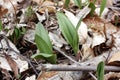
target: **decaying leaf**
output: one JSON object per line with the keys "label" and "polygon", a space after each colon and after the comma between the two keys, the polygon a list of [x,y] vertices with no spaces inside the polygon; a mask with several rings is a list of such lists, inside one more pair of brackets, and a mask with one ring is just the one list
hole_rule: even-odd
{"label": "decaying leaf", "polygon": [[55,46],[60,48],[64,45],[62,44],[67,44],[67,43],[62,37],[62,36],[55,34],[51,32],[49,32],[49,36],[54,46],[55,44]]}
{"label": "decaying leaf", "polygon": [[110,72],[106,74],[105,75],[105,80],[119,80],[120,78],[120,73],[118,72],[119,73],[115,72]]}
{"label": "decaying leaf", "polygon": [[114,53],[108,62],[109,66],[110,65],[116,66],[114,65],[120,66],[120,51],[119,51],[115,53]]}
{"label": "decaying leaf", "polygon": [[2,74],[0,74],[2,76],[3,74],[3,79],[1,77],[0,78],[2,80],[4,80],[5,79],[6,80],[10,80],[12,78],[8,70],[4,69],[1,69]]}
{"label": "decaying leaf", "polygon": [[103,35],[98,33],[94,33],[93,39],[92,48],[98,45],[100,45],[100,44],[105,42],[106,40],[105,35],[104,37],[104,33]]}
{"label": "decaying leaf", "polygon": [[44,1],[41,5],[40,9],[39,7],[39,12],[42,13],[46,13],[44,12],[48,11],[48,13],[55,13],[56,12],[55,3],[50,1]]}
{"label": "decaying leaf", "polygon": [[0,67],[9,71],[11,71],[11,69],[6,59],[2,57],[0,57]]}
{"label": "decaying leaf", "polygon": [[9,56],[5,53],[4,52],[5,56],[5,57],[12,70],[13,71],[16,78],[17,80],[19,76],[17,63]]}
{"label": "decaying leaf", "polygon": [[[16,62],[15,65],[17,63],[18,68],[19,66],[20,72],[27,70],[25,69],[28,69],[28,65],[27,61],[23,60],[21,60],[21,58],[18,54],[13,51],[8,51],[10,52],[6,54],[9,54],[13,61],[14,60]],[[1,67],[7,70],[12,71],[10,66],[5,58],[0,56],[0,63],[1,61],[0,67]],[[1,41],[2,45],[0,43],[0,48],[8,49],[8,46],[5,40],[6,39],[2,39]],[[13,43],[9,40],[8,39],[8,43],[12,49],[19,53],[18,49],[17,49]],[[2,53],[2,52],[1,51],[1,53]]]}
{"label": "decaying leaf", "polygon": [[31,76],[26,78],[25,80],[36,80],[36,76],[34,75]]}
{"label": "decaying leaf", "polygon": [[1,6],[0,7],[0,18],[4,16],[2,15],[5,15],[8,11],[8,9]]}
{"label": "decaying leaf", "polygon": [[43,71],[40,76],[39,75],[37,80],[46,80],[52,77],[57,74],[59,73],[56,71],[45,72]]}
{"label": "decaying leaf", "polygon": [[87,60],[93,57],[94,57],[93,50],[94,49],[90,48],[90,44],[83,44],[83,48],[81,49],[83,49],[82,54],[83,52],[82,61],[83,61]]}

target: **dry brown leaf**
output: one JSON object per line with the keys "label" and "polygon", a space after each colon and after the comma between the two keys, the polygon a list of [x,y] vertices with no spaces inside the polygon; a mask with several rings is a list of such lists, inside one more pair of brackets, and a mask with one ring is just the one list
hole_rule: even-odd
{"label": "dry brown leaf", "polygon": [[56,12],[56,8],[55,7],[54,2],[48,1],[44,1],[41,5],[40,9],[39,10],[40,13],[45,13],[45,11],[48,11],[48,13],[52,13]]}
{"label": "dry brown leaf", "polygon": [[48,13],[55,13],[56,12],[56,8],[53,6],[45,6],[47,7],[43,7],[39,9],[40,14],[41,13],[45,13],[45,11],[48,11]]}
{"label": "dry brown leaf", "polygon": [[18,68],[17,64],[9,55],[5,54],[5,57],[8,62],[8,64],[9,64],[11,68],[14,73],[15,76],[18,80],[19,75],[18,72]]}
{"label": "dry brown leaf", "polygon": [[41,75],[37,77],[39,78],[36,80],[47,80],[58,73],[59,72],[54,71],[46,72],[43,71]]}
{"label": "dry brown leaf", "polygon": [[2,15],[5,15],[8,11],[8,9],[1,6],[0,7],[0,18],[4,16]]}
{"label": "dry brown leaf", "polygon": [[109,66],[110,65],[116,66],[114,65],[119,66],[120,66],[120,51],[119,51],[115,53],[114,53],[108,62]]}

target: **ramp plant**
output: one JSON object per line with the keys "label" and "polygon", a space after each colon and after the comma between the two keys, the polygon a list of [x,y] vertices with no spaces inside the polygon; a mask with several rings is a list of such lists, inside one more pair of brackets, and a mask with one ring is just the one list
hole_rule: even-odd
{"label": "ramp plant", "polygon": [[61,12],[57,12],[56,16],[57,14],[58,23],[63,35],[66,40],[71,46],[72,47],[75,54],[77,54],[79,47],[79,43],[78,45],[79,41],[78,34],[77,35],[77,30],[68,18],[65,14]]}
{"label": "ramp plant", "polygon": [[45,29],[43,25],[41,23],[37,23],[39,24],[36,24],[35,35],[35,42],[39,51],[40,52],[32,56],[32,58],[41,58],[46,60],[51,63],[56,63],[56,56],[54,53],[53,55],[52,44],[48,35],[48,33]]}

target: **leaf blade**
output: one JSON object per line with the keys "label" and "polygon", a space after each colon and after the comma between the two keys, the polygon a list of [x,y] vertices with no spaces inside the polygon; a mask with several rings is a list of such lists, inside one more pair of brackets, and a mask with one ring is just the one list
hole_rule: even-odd
{"label": "leaf blade", "polygon": [[104,80],[104,65],[105,65],[103,61],[99,63],[97,67],[97,74],[98,80]]}
{"label": "leaf blade", "polygon": [[66,40],[71,46],[73,49],[75,54],[76,54],[79,48],[78,46],[79,40],[78,36],[77,31],[73,25],[67,17],[68,16],[66,16],[61,12],[57,12],[57,15],[56,13],[58,21],[60,29],[61,29],[62,33]]}
{"label": "leaf blade", "polygon": [[106,7],[107,0],[102,0],[100,8],[100,15],[98,16],[101,16],[103,11],[104,11],[105,5]]}

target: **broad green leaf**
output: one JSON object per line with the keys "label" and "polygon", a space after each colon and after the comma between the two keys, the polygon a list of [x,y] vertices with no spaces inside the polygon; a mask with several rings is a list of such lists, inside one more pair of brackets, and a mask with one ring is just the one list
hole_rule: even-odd
{"label": "broad green leaf", "polygon": [[[49,38],[48,33],[44,28],[42,24],[40,23],[39,22],[36,26],[35,33],[35,40],[38,50],[39,48],[40,53],[38,54],[40,54],[38,57],[39,57],[39,58],[43,57],[43,58],[52,63],[56,63],[56,56],[57,55],[53,54],[52,47],[52,45]],[[37,56],[35,56],[36,58]],[[39,56],[40,56],[42,56],[40,57]]]}
{"label": "broad green leaf", "polygon": [[89,5],[90,9],[91,7],[90,15],[94,16],[93,15],[93,14],[96,8],[94,3],[91,2]]}
{"label": "broad green leaf", "polygon": [[0,19],[0,31],[1,31],[3,27],[2,26],[2,21]]}
{"label": "broad green leaf", "polygon": [[[55,54],[43,53],[38,53],[31,56],[31,58],[41,59],[39,58],[44,59],[52,63],[56,63],[56,55]],[[55,58],[54,59],[54,57],[55,57]]]}
{"label": "broad green leaf", "polygon": [[66,40],[71,46],[73,49],[75,54],[77,54],[77,52],[79,48],[78,43],[79,42],[78,38],[79,40],[78,36],[77,31],[73,25],[67,17],[66,15],[65,17],[65,14],[61,12],[57,12],[57,15],[56,13],[58,21],[60,29],[61,29],[62,33]]}
{"label": "broad green leaf", "polygon": [[[36,54],[31,56],[31,58],[38,58],[39,60],[40,57],[43,58],[45,57],[48,58],[52,56],[54,54],[44,53],[36,53]],[[44,56],[44,57],[43,57],[43,56]]]}
{"label": "broad green leaf", "polygon": [[107,0],[102,0],[100,8],[100,16],[101,16],[103,11],[104,11],[106,4]]}
{"label": "broad green leaf", "polygon": [[97,76],[98,80],[104,80],[104,65],[105,65],[103,61],[99,63],[97,67]]}
{"label": "broad green leaf", "polygon": [[82,3],[81,0],[74,0],[74,2],[80,9],[82,7]]}
{"label": "broad green leaf", "polygon": [[65,7],[68,7],[70,2],[70,0],[65,0],[65,5],[64,3]]}

